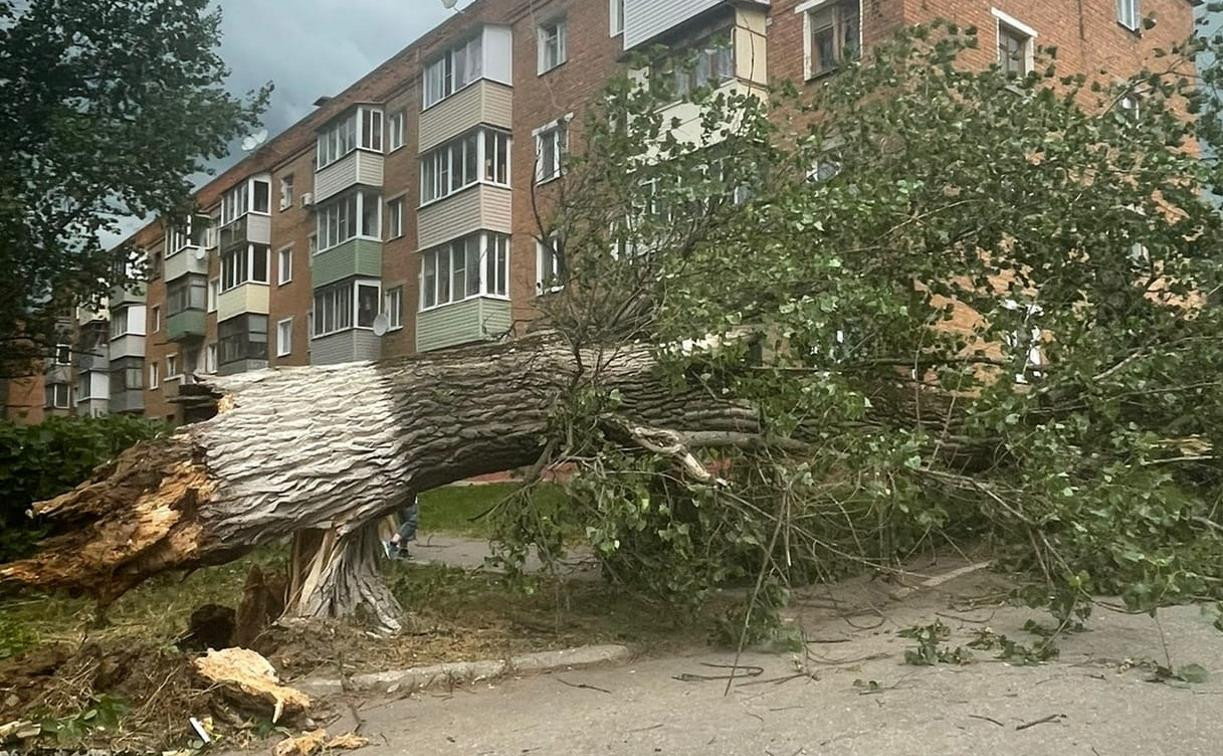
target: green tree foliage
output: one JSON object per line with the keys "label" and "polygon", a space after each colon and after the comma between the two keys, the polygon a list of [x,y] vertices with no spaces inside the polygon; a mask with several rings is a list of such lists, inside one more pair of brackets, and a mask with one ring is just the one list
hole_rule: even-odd
{"label": "green tree foliage", "polygon": [[1192,55],[1223,41],[1196,39],[1159,55],[1156,66],[1122,82],[1058,74],[1055,50],[1045,50],[1026,79],[962,64],[963,52],[978,45],[975,32],[941,24],[911,29],[815,86],[774,88],[765,103],[752,92],[705,89],[691,96],[705,115],[695,127],[670,119],[668,78],[630,76],[614,83],[583,125],[562,186],[540,190],[541,239],[562,237],[564,292],[541,296],[540,309],[575,346],[599,346],[613,365],[618,344],[647,340],[674,381],[699,381],[713,397],[750,406],[764,419],[763,438],[725,433],[686,441],[726,483],[712,486],[687,479],[668,459],[630,454],[600,419],[616,416],[617,397],[601,389],[597,375],[558,410],[556,459],[575,464],[574,509],[537,513],[526,495],[500,514],[508,554],[533,541],[552,554],[574,527],[586,533],[613,576],[678,604],[695,604],[725,583],[755,582],[767,605],[783,601],[786,587],[855,570],[892,568],[919,550],[986,538],[1033,580],[1024,597],[1066,618],[1087,613],[1098,593],[1120,593],[1132,610],[1223,593],[1222,449],[1223,445],[1223,316],[1214,301],[1223,266],[1223,220],[1202,191],[1221,188],[1219,164],[1198,151],[1220,143],[1217,67],[1195,72]]}
{"label": "green tree foliage", "polygon": [[0,376],[25,375],[32,359],[45,356],[54,340],[55,316],[78,304],[99,300],[111,284],[125,282],[124,264],[137,259],[134,250],[105,251],[99,239],[125,217],[189,211],[191,175],[204,171],[208,161],[225,155],[228,143],[255,125],[271,87],[239,100],[227,94],[223,85],[228,72],[218,54],[220,13],[206,0],[0,0],[0,264],[6,272],[0,283]]}
{"label": "green tree foliage", "polygon": [[36,539],[45,534],[38,523],[29,519],[26,513],[33,503],[49,499],[70,490],[88,478],[94,468],[112,459],[122,451],[165,430],[163,424],[145,419],[117,415],[99,418],[54,417],[37,426],[23,426],[0,421],[0,563],[28,554]]}

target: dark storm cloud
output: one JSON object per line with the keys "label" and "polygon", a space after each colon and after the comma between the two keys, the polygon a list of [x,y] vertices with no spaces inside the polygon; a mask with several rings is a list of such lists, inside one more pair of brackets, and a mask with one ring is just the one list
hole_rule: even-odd
{"label": "dark storm cloud", "polygon": [[[452,11],[445,11],[440,0],[219,0],[223,15],[223,38],[221,54],[232,72],[228,89],[235,94],[250,92],[271,80],[276,87],[263,121],[271,135],[279,133],[310,112],[318,96],[336,94],[445,19]],[[226,167],[242,156],[238,151],[216,167]]]}
{"label": "dark storm cloud", "polygon": [[[313,102],[322,95],[335,95],[454,13],[443,8],[441,0],[217,0],[223,13],[221,54],[231,72],[227,87],[231,93],[240,97],[270,82],[276,85],[263,121],[271,137],[283,131],[313,110]],[[215,175],[244,157],[239,144],[233,144],[227,157],[211,164]],[[108,247],[143,226],[144,220],[134,218],[123,221],[121,232],[106,239]],[[197,176],[196,185],[202,185],[213,177]],[[467,6],[469,0],[460,0],[459,7]]]}

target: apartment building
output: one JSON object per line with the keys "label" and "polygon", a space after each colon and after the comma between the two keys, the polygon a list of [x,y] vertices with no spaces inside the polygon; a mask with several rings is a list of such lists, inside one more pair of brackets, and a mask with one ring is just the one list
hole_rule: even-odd
{"label": "apartment building", "polygon": [[[817,87],[843,63],[903,26],[942,17],[980,30],[982,45],[966,61],[981,66],[997,63],[1020,74],[1033,67],[1037,45],[1058,47],[1062,70],[1125,77],[1150,57],[1192,33],[1195,1],[1187,0],[526,0],[478,0],[340,93],[321,93],[314,112],[198,191],[199,216],[150,224],[130,240],[148,255],[151,273],[145,292],[122,292],[110,301],[109,407],[180,420],[173,398],[193,374],[230,374],[267,367],[334,364],[425,352],[514,335],[535,316],[533,301],[555,266],[548,245],[539,243],[534,202],[548,200],[549,185],[563,181],[562,155],[580,136],[580,114],[631,52],[659,44],[695,52],[698,62],[689,83],[764,92],[764,85],[782,78]],[[692,123],[700,114],[683,103],[671,115]]]}

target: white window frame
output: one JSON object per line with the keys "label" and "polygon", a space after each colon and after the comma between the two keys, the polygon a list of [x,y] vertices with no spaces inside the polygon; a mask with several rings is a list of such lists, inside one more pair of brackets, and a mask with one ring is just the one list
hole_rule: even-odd
{"label": "white window frame", "polygon": [[[221,225],[226,226],[249,214],[269,216],[271,211],[271,204],[272,188],[270,174],[258,174],[250,177],[224,193],[221,203]],[[266,211],[254,210],[255,193],[257,184],[265,184],[267,189],[268,207]]]}
{"label": "white window frame", "polygon": [[1141,0],[1117,0],[1117,21],[1122,27],[1134,32],[1139,32],[1142,22],[1141,7]]}
{"label": "white window frame", "polygon": [[179,380],[183,377],[179,368],[179,355],[175,353],[165,355],[165,368],[166,372],[165,381]]}
{"label": "white window frame", "polygon": [[[558,284],[554,283],[549,286],[545,285],[546,278],[543,274],[545,258],[550,257],[556,260],[559,256],[554,252],[558,244],[563,249],[563,245],[559,232],[553,232],[544,240],[536,239],[536,250],[535,287],[537,295],[559,292],[564,289],[564,281]],[[560,273],[560,265],[548,266],[555,269],[556,273]]]}
{"label": "white window frame", "polygon": [[388,331],[396,331],[402,329],[403,325],[403,298],[404,286],[397,286],[387,290],[384,294],[384,312],[387,316],[388,322]]}
{"label": "white window frame", "polygon": [[[207,247],[212,230],[211,219],[207,216],[199,216],[189,213],[183,226],[169,225],[166,230],[164,257],[167,259],[186,249]],[[196,235],[202,230],[205,234],[197,240]]]}
{"label": "white window frame", "polygon": [[214,278],[209,280],[208,284],[207,305],[207,312],[211,313],[216,312],[219,294],[220,278]]}
{"label": "white window frame", "polygon": [[[459,193],[479,183],[509,188],[511,172],[512,139],[508,133],[497,129],[482,127],[468,131],[420,156],[419,172],[420,186],[420,209]],[[464,177],[462,184],[456,184],[456,167],[463,173],[467,164],[466,158],[471,136],[475,136],[475,172],[473,177]],[[498,154],[502,160],[493,164],[494,170],[498,164],[504,172],[504,183],[487,177],[487,161],[491,157],[496,161]],[[504,140],[504,154],[500,155],[499,150],[500,140]]]}
{"label": "white window frame", "polygon": [[[425,312],[476,298],[509,300],[509,274],[511,239],[509,235],[486,231],[482,231],[454,239],[421,252],[422,258],[419,285],[419,312]],[[468,294],[471,269],[467,266],[466,246],[469,239],[478,239],[477,266],[475,272],[479,280],[477,290]],[[461,297],[455,295],[453,284],[454,267],[452,263],[454,252],[457,247],[462,247],[464,258],[464,290]],[[442,302],[443,283],[438,271],[445,252],[446,270],[445,285],[446,299]],[[492,280],[489,274],[490,261],[497,268],[493,271],[498,280]],[[428,288],[430,268],[432,272],[433,291],[431,297]],[[503,284],[504,292],[498,291],[498,283]]]}
{"label": "white window frame", "polygon": [[293,245],[288,245],[279,249],[277,253],[277,286],[283,286],[292,282],[293,278],[292,261],[293,249]]}
{"label": "white window frame", "polygon": [[449,48],[426,64],[422,73],[421,85],[422,101],[422,111],[427,110],[483,78],[484,61],[483,56],[483,29],[481,32]]}
{"label": "white window frame", "polygon": [[[375,190],[363,188],[355,191],[349,191],[328,200],[316,208],[316,248],[314,254],[320,254],[356,239],[364,239],[381,242],[382,202],[381,195]],[[365,228],[365,205],[371,202],[376,204],[376,211],[371,216],[376,227],[372,229]],[[325,230],[334,221],[338,230],[333,243],[327,245]],[[348,225],[355,233],[350,236],[345,236],[344,225]],[[342,204],[352,216],[344,216],[340,211]],[[352,217],[352,223],[348,224],[341,221],[341,217]],[[333,219],[332,209],[337,210]],[[351,199],[353,204],[347,205]]]}
{"label": "white window frame", "polygon": [[150,331],[152,333],[158,333],[161,329],[161,305],[155,305],[150,308],[150,314],[152,321],[152,327]]}
{"label": "white window frame", "polygon": [[160,372],[160,367],[159,363],[154,361],[149,364],[149,387],[151,390],[155,390],[159,388],[161,379]]}
{"label": "white window frame", "polygon": [[316,142],[316,173],[359,150],[383,154],[386,141],[385,116],[381,106],[361,105],[351,109],[343,115],[333,120],[319,132]]}
{"label": "white window frame", "polygon": [[[52,409],[70,409],[72,404],[71,386],[63,383],[47,383],[45,387],[50,389],[51,397],[51,402],[44,405]],[[64,403],[60,403],[59,388],[64,389]]]}
{"label": "white window frame", "polygon": [[72,362],[72,352],[71,345],[64,343],[60,343],[55,346],[53,358],[56,365],[70,365]]}
{"label": "white window frame", "polygon": [[[831,71],[814,72],[813,68],[815,52],[812,43],[812,24],[815,14],[827,6],[841,2],[843,0],[808,0],[795,7],[794,12],[803,16],[804,78],[808,81],[828,75]],[[860,56],[864,45],[863,16],[862,0],[856,0],[858,5],[858,55]]]}
{"label": "white window frame", "polygon": [[1004,28],[1015,34],[1026,37],[1024,48],[1025,66],[1024,77],[1033,72],[1035,65],[1035,49],[1038,32],[1030,26],[996,8],[991,8],[991,15],[996,19],[996,30],[995,51],[997,63],[1001,64],[1001,40]]}
{"label": "white window frame", "polygon": [[[292,331],[293,317],[277,320],[276,337],[276,353],[278,358],[292,355]],[[288,339],[284,338],[287,325]]]}
{"label": "white window frame", "polygon": [[[324,338],[339,333],[352,330],[360,330],[371,331],[373,327],[373,320],[381,310],[383,299],[381,283],[378,279],[358,278],[334,284],[330,284],[315,290],[312,304],[310,326],[310,339]],[[350,297],[346,323],[333,319],[333,327],[326,330],[326,318],[320,310],[318,300],[320,296],[328,296],[347,287]],[[368,325],[360,325],[360,287],[377,288],[374,311],[374,317]],[[340,314],[342,310],[337,309],[336,314]]]}
{"label": "white window frame", "polygon": [[616,37],[624,34],[624,26],[625,0],[609,0],[609,37]]}
{"label": "white window frame", "polygon": [[[221,257],[221,277],[218,292],[222,294],[242,286],[251,284],[265,286],[269,285],[270,280],[271,250],[267,245],[247,243],[245,253],[246,258],[244,267],[234,273],[233,280],[227,287],[226,283],[227,261],[242,253],[240,249],[232,249]],[[264,250],[264,265],[261,279],[255,277],[256,267],[256,254],[258,248]]]}
{"label": "white window frame", "polygon": [[205,372],[208,374],[217,374],[217,344],[214,342],[206,344],[205,349]]}
{"label": "white window frame", "polygon": [[280,195],[279,210],[284,211],[292,208],[294,197],[294,174],[290,173],[281,177],[280,182]]}
{"label": "white window frame", "polygon": [[[537,75],[541,76],[559,67],[567,62],[567,19],[562,16],[540,24],[537,29]],[[550,60],[546,53],[549,40],[555,32],[556,40],[555,60]]]}
{"label": "white window frame", "polygon": [[398,239],[404,236],[404,215],[406,207],[406,197],[402,195],[387,201],[386,205],[387,209],[387,218],[385,223],[386,239],[387,241]]}
{"label": "white window frame", "polygon": [[388,116],[386,120],[387,140],[387,152],[391,153],[405,146],[406,142],[406,127],[407,115],[405,110],[400,110]]}
{"label": "white window frame", "polygon": [[[535,145],[535,181],[536,185],[544,184],[560,178],[564,175],[564,157],[568,150],[569,141],[568,126],[574,115],[568,113],[566,116],[539,127],[532,132]],[[545,173],[545,167],[542,160],[545,140],[553,140],[553,155],[550,168],[550,173]]]}

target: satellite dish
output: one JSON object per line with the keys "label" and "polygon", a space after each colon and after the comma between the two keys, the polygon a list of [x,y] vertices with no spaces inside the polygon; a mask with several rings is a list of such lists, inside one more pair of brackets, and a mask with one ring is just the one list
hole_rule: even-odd
{"label": "satellite dish", "polygon": [[454,9],[457,3],[457,0],[442,0],[442,4],[445,9],[450,10]]}
{"label": "satellite dish", "polygon": [[242,146],[243,150],[249,152],[254,150],[264,143],[268,137],[268,133],[267,129],[260,129],[259,131],[247,136],[243,139]]}
{"label": "satellite dish", "polygon": [[386,313],[380,313],[374,320],[372,327],[374,334],[379,337],[383,336],[389,331],[390,327],[389,319]]}
{"label": "satellite dish", "polygon": [[204,261],[207,256],[207,250],[202,247],[196,247],[193,252],[195,259],[199,261]]}

